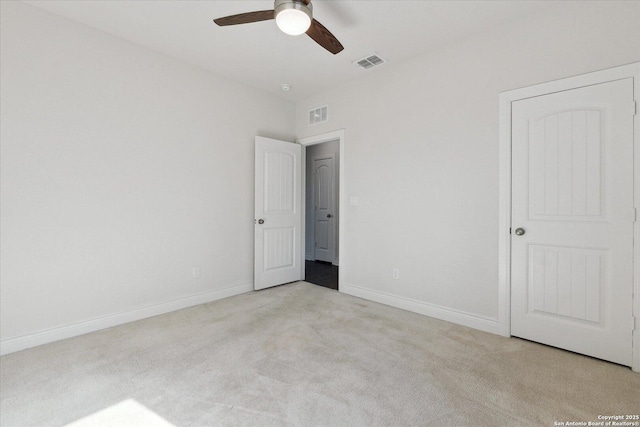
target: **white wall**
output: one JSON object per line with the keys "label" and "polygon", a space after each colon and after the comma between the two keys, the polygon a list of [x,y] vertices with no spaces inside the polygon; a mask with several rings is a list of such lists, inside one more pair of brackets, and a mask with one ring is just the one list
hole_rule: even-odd
{"label": "white wall", "polygon": [[[362,79],[297,104],[297,137],[301,138],[337,129],[346,128],[345,175],[346,201],[350,195],[359,195],[360,205],[346,207],[346,251],[341,256],[341,290],[495,332],[498,306],[498,96],[503,91],[640,60],[640,2],[566,2],[551,14],[534,16],[457,43],[404,63],[391,63],[362,74]],[[306,125],[307,110],[326,103],[331,111],[330,122],[312,127]],[[393,267],[400,269],[400,279],[392,280]]]}
{"label": "white wall", "polygon": [[[339,140],[335,140],[319,144],[306,146],[306,175],[305,180],[306,184],[305,205],[305,256],[309,261],[314,259],[314,217],[313,184],[314,186],[313,167],[313,157],[330,154],[334,156],[334,190],[337,197],[339,193],[340,161],[340,149]],[[335,245],[333,262],[336,266],[339,260],[338,239],[339,209],[339,202],[336,196],[334,218],[334,241]]]}
{"label": "white wall", "polygon": [[[253,141],[255,135],[294,140],[294,104],[221,78],[194,67],[91,28],[20,3],[2,1],[1,17],[1,259],[0,330],[3,352],[251,289],[253,276]],[[192,279],[192,267],[201,267],[201,279]],[[64,327],[38,335],[34,333]]]}

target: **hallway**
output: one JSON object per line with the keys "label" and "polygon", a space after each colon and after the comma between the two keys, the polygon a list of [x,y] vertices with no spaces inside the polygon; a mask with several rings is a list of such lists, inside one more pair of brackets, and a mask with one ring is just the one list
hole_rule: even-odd
{"label": "hallway", "polygon": [[307,261],[305,263],[305,281],[314,284],[335,290],[338,290],[338,273],[339,267],[326,262],[316,261]]}

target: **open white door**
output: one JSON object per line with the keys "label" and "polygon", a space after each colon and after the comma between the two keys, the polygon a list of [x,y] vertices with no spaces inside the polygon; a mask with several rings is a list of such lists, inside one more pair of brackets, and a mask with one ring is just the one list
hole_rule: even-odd
{"label": "open white door", "polygon": [[255,246],[254,289],[258,290],[303,279],[303,267],[301,263],[302,223],[302,158],[300,145],[262,137],[256,137],[255,142]]}

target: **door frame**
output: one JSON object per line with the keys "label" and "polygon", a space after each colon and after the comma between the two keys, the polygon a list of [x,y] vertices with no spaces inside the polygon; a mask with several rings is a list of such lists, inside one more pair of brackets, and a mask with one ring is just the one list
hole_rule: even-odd
{"label": "door frame", "polygon": [[[338,130],[299,139],[296,142],[302,146],[303,167],[302,178],[302,200],[306,200],[306,147],[332,141],[338,140],[339,144],[339,194],[337,199],[339,203],[338,213],[339,217],[338,226],[338,254],[340,273],[338,276],[338,291],[341,291],[344,280],[347,263],[346,256],[346,237],[345,235],[346,205],[345,164],[345,129]],[[306,217],[307,213],[305,208],[305,215],[302,222],[302,241],[300,253],[300,260],[303,266],[305,261],[306,235]]]}
{"label": "door frame", "polygon": [[[634,78],[634,94],[636,113],[634,117],[634,182],[634,206],[638,211],[640,200],[640,115],[637,111],[637,105],[640,100],[640,61],[625,65],[508,91],[500,93],[499,100],[499,211],[498,246],[499,250],[498,293],[498,334],[507,337],[511,337],[511,225],[511,184],[512,172],[511,158],[512,134],[511,129],[512,103],[519,100],[628,78]],[[640,262],[638,258],[640,251],[640,224],[637,219],[634,223],[633,272],[633,299],[632,309],[635,320],[633,335],[632,369],[640,373]],[[630,105],[630,114],[634,106]]]}
{"label": "door frame", "polygon": [[[335,155],[333,154],[328,154],[313,156],[311,160],[312,166],[316,160],[331,159],[333,173],[332,180],[333,192],[332,190],[333,198],[332,203],[335,216],[336,195],[335,190],[336,185],[335,180]],[[334,224],[331,228],[331,239],[333,246],[331,249],[332,253],[331,265],[339,265],[339,259],[337,264],[336,261],[336,246],[338,242],[336,241],[335,236],[338,227],[336,225],[334,220]],[[316,212],[314,208],[313,216],[312,229],[310,235],[314,236],[314,241],[316,234]],[[315,201],[316,195],[315,181],[311,187],[312,191],[312,200]],[[316,261],[315,250],[315,245],[312,258]],[[303,157],[306,157],[306,147],[304,149]],[[311,175],[315,177],[315,173]],[[306,158],[305,159],[305,167],[306,165]],[[338,213],[338,220],[340,215]],[[305,213],[306,215],[306,208]]]}

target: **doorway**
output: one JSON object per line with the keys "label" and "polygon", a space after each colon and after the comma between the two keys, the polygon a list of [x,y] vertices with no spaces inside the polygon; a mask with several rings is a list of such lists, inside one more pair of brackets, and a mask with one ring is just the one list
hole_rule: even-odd
{"label": "doorway", "polygon": [[305,281],[318,285],[337,290],[338,286],[339,263],[338,236],[339,213],[340,151],[340,141],[336,139],[306,147],[305,172],[306,176],[305,183]]}
{"label": "doorway", "polygon": [[500,291],[499,327],[503,335],[520,337],[632,367],[636,371],[640,369],[639,336],[634,317],[638,309],[638,276],[634,274],[633,259],[639,250],[632,237],[638,233],[634,203],[634,169],[639,165],[633,154],[635,110],[634,80],[640,77],[639,63],[512,91],[501,94]]}
{"label": "doorway", "polygon": [[334,290],[339,290],[339,283],[344,273],[344,261],[340,267],[340,258],[343,247],[343,237],[341,233],[342,214],[344,207],[341,201],[343,194],[341,193],[343,168],[342,159],[344,148],[344,130],[302,139],[298,142],[303,146],[304,210],[304,249],[305,281]]}

